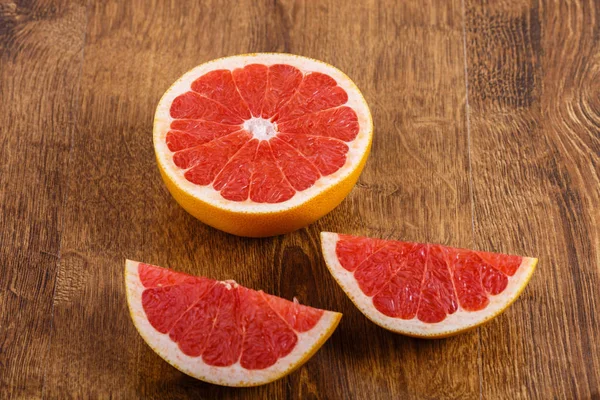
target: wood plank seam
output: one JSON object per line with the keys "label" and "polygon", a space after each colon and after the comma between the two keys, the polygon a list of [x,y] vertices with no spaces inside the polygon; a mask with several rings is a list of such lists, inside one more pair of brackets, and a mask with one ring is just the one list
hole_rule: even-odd
{"label": "wood plank seam", "polygon": [[[89,6],[91,0],[86,1],[85,19],[82,37],[82,43],[78,76],[79,83],[77,84],[79,87],[75,101],[78,106],[78,110],[75,114],[71,109],[72,114],[70,118],[68,132],[69,136],[69,150],[67,158],[67,162],[64,167],[66,171],[65,181],[68,182],[71,174],[71,169],[69,168],[71,164],[74,150],[74,137],[77,126],[77,121],[82,108],[81,104],[82,92],[80,85],[83,69],[83,65],[85,58],[85,51],[87,35],[87,29],[89,18]],[[45,253],[51,255],[56,258],[56,276],[52,293],[51,312],[49,336],[47,348],[48,355],[50,353],[52,344],[54,325],[54,315],[55,301],[57,290],[62,248],[62,241],[66,216],[63,211],[59,223],[58,253],[56,254]],[[41,399],[45,399],[45,394],[47,379],[47,372],[52,363],[51,362],[46,364],[42,380]],[[67,183],[61,203],[61,207],[64,211],[67,205],[69,191],[69,187]]]}
{"label": "wood plank seam", "polygon": [[[465,118],[467,138],[468,164],[468,169],[469,195],[471,206],[471,220],[472,242],[474,246],[476,242],[475,225],[475,210],[473,186],[473,179],[471,137],[470,114],[469,96],[468,59],[467,46],[466,9],[465,0],[461,0],[462,23],[463,43],[464,80],[465,88]],[[479,390],[479,399],[483,398],[483,371],[482,338],[480,329],[477,330],[478,340],[477,358],[478,364]]]}

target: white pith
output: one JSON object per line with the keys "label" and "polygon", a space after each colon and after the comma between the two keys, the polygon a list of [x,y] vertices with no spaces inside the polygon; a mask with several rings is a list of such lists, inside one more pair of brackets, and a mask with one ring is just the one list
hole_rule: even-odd
{"label": "white pith", "polygon": [[243,125],[243,129],[251,133],[255,139],[262,140],[269,140],[277,135],[277,129],[276,124],[266,119],[254,117],[250,119],[245,121]]}
{"label": "white pith", "polygon": [[[260,370],[249,370],[242,367],[239,363],[226,367],[217,367],[209,365],[203,362],[202,357],[190,357],[183,353],[175,342],[170,339],[168,334],[163,334],[159,332],[149,323],[142,305],[141,298],[142,294],[145,289],[139,278],[138,269],[139,262],[127,260],[125,269],[126,291],[131,317],[139,333],[146,342],[159,356],[179,370],[193,377],[211,383],[228,386],[254,386],[264,384],[281,378],[306,361],[326,340],[338,324],[341,314],[335,312],[325,311],[318,323],[314,328],[306,332],[300,333],[296,332],[298,339],[297,345],[290,354],[278,360],[273,366]],[[234,286],[230,281],[225,281],[229,288]]]}
{"label": "white pith", "polygon": [[529,280],[536,266],[537,259],[525,257],[514,275],[508,279],[508,284],[505,290],[499,294],[489,298],[490,304],[485,308],[478,311],[464,311],[460,306],[456,312],[447,316],[441,323],[425,323],[415,318],[408,320],[390,317],[377,310],[373,304],[372,297],[367,296],[361,289],[353,273],[343,268],[338,259],[336,252],[336,247],[339,237],[337,233],[322,232],[321,237],[323,254],[328,268],[338,283],[362,313],[375,323],[391,331],[412,336],[427,337],[448,336],[479,325],[493,318],[499,314],[515,300]]}
{"label": "white pith", "polygon": [[[341,71],[323,62],[295,55],[272,53],[261,53],[222,58],[202,64],[186,73],[168,89],[159,102],[155,116],[153,138],[158,161],[165,171],[181,189],[193,196],[222,209],[237,212],[266,213],[274,213],[293,208],[305,203],[350,175],[360,163],[368,147],[372,134],[372,118],[366,102],[356,85]],[[335,79],[338,85],[348,93],[348,100],[345,105],[351,107],[356,112],[360,128],[357,137],[351,142],[346,142],[349,148],[344,166],[334,173],[318,179],[312,187],[296,193],[291,199],[280,203],[256,203],[250,200],[240,202],[226,200],[211,185],[203,186],[193,184],[184,178],[185,171],[176,166],[173,161],[173,154],[166,145],[166,135],[173,120],[170,115],[170,106],[176,97],[190,90],[191,82],[210,71],[218,69],[227,69],[231,70],[257,63],[269,66],[275,64],[286,64],[294,66],[304,73],[315,72],[324,73]]]}

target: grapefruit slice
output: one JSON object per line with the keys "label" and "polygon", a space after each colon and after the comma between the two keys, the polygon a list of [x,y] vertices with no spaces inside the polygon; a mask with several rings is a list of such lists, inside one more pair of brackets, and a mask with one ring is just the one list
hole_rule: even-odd
{"label": "grapefruit slice", "polygon": [[370,111],[359,89],[344,73],[326,63],[303,57],[286,54],[248,54],[218,59],[205,63],[186,73],[168,89],[158,104],[154,122],[154,146],[160,172],[170,192],[183,208],[200,220],[214,227],[236,235],[259,237],[286,233],[308,225],[335,208],[350,192],[362,171],[370,149],[373,129]]}
{"label": "grapefruit slice", "polygon": [[232,281],[219,281],[180,273],[164,268],[127,260],[125,271],[126,292],[131,317],[140,335],[157,354],[180,371],[203,381],[226,386],[255,386],[267,383],[283,377],[304,363],[316,352],[335,330],[341,317],[339,313],[317,309],[243,287]]}
{"label": "grapefruit slice", "polygon": [[363,314],[377,324],[389,330],[414,337],[433,338],[447,337],[476,327],[494,318],[515,301],[527,284],[536,267],[537,259],[532,258],[453,248],[447,246],[375,239],[333,233],[321,232],[322,250],[327,266],[338,283]]}

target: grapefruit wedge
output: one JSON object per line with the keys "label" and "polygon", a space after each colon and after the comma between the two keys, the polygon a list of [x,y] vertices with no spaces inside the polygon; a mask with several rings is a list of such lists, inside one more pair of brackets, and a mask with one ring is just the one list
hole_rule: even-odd
{"label": "grapefruit wedge", "polygon": [[306,226],[335,208],[348,194],[356,182],[369,154],[373,129],[370,111],[359,89],[344,73],[332,66],[316,60],[288,54],[248,54],[218,59],[205,63],[186,73],[168,89],[158,104],[154,122],[154,146],[160,172],[171,194],[182,207],[198,219],[214,227],[236,235],[259,237],[281,234]]}
{"label": "grapefruit wedge", "polygon": [[537,259],[532,258],[453,248],[440,245],[384,240],[323,232],[321,236],[323,253],[327,266],[338,283],[363,314],[377,324],[389,330],[410,336],[426,338],[439,338],[454,335],[476,327],[494,318],[515,301],[527,284],[536,267]]}
{"label": "grapefruit wedge", "polygon": [[281,378],[300,366],[314,354],[335,330],[341,317],[339,313],[317,309],[243,287],[232,281],[219,281],[180,273],[164,268],[127,260],[125,271],[126,292],[131,317],[140,335],[157,354],[180,371],[203,381],[226,386],[257,386]]}

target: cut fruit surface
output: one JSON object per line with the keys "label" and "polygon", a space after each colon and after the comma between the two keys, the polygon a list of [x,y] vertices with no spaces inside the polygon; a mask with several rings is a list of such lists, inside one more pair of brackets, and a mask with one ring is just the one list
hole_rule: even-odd
{"label": "cut fruit surface", "polygon": [[450,336],[478,326],[500,314],[516,299],[527,284],[537,264],[538,259],[454,248],[440,245],[385,240],[323,232],[321,236],[323,253],[327,266],[336,280],[362,313],[377,324],[392,331],[412,336],[433,338]]}
{"label": "cut fruit surface", "polygon": [[129,308],[133,322],[142,337],[159,356],[184,373],[207,382],[229,386],[256,386],[281,378],[301,365],[314,354],[335,330],[341,317],[339,313],[317,309],[243,287],[232,281],[219,281],[180,273],[164,268],[127,260],[125,270],[126,289]]}
{"label": "cut fruit surface", "polygon": [[161,174],[172,195],[188,212],[209,225],[234,234],[246,236],[269,236],[293,231],[313,222],[336,207],[350,192],[364,166],[370,149],[373,129],[370,111],[361,93],[351,80],[339,70],[323,62],[288,54],[249,54],[219,59],[200,65],[184,75],[168,89],[158,104],[154,122],[154,146]]}

